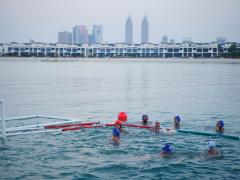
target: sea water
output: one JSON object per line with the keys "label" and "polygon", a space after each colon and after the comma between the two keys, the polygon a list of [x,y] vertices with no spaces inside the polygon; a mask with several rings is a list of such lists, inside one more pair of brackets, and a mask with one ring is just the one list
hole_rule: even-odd
{"label": "sea water", "polygon": [[[150,121],[160,121],[163,127],[172,127],[173,115],[179,115],[182,120],[182,128],[191,130],[213,132],[217,120],[225,120],[225,134],[240,135],[240,64],[196,63],[184,62],[164,63],[160,61],[151,61],[147,59],[143,61],[115,60],[108,60],[68,62],[0,61],[0,97],[5,99],[5,112],[7,117],[37,114],[71,117],[80,119],[84,121],[100,121],[105,124],[116,120],[118,112],[123,111],[128,112],[128,122],[133,123],[140,120],[143,113],[148,114]],[[147,129],[126,128],[126,133],[121,135],[121,142],[119,146],[113,145],[110,140],[112,127],[95,129],[85,129],[77,131],[68,131],[61,134],[40,134],[10,137],[0,143],[0,172],[1,178],[12,179],[48,179],[52,178],[67,179],[198,179],[240,179],[240,141],[217,137],[212,137],[177,133],[176,135],[168,136],[153,133]],[[207,157],[206,152],[206,144],[208,140],[216,141],[217,148],[222,154],[218,157]],[[164,143],[171,143],[174,149],[173,155],[167,158],[162,158],[159,154]],[[11,126],[10,121],[6,126]]]}

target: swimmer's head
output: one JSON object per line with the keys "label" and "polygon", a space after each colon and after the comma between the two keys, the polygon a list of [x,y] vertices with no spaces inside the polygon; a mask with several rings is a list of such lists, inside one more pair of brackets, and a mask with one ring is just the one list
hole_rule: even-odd
{"label": "swimmer's head", "polygon": [[208,140],[207,145],[208,150],[214,150],[216,146],[214,141],[209,141]]}
{"label": "swimmer's head", "polygon": [[148,115],[144,114],[143,116],[142,114],[142,121],[145,123],[147,123],[148,119]]}
{"label": "swimmer's head", "polygon": [[218,121],[217,124],[218,127],[223,128],[224,126],[224,121],[220,120],[222,121]]}
{"label": "swimmer's head", "polygon": [[123,121],[121,122],[126,122],[127,120],[127,114],[124,112],[120,112],[118,115],[118,120]]}
{"label": "swimmer's head", "polygon": [[155,123],[155,128],[159,128],[158,129],[160,128],[160,123],[161,122],[157,121]]}
{"label": "swimmer's head", "polygon": [[174,116],[174,122],[176,123],[180,123],[181,120],[179,116]]}
{"label": "swimmer's head", "polygon": [[165,154],[171,154],[173,151],[173,147],[169,144],[165,144],[163,148],[162,147],[162,152]]}

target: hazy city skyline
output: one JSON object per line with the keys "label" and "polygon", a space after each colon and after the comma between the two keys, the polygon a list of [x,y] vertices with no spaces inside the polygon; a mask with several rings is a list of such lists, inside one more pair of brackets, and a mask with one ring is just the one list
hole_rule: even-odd
{"label": "hazy city skyline", "polygon": [[166,1],[162,0],[90,0],[86,1],[82,0],[70,0],[66,1],[62,0],[53,0],[49,1],[45,0],[23,0],[19,1],[15,0],[0,0],[0,22],[1,26],[0,37],[0,42],[9,42],[13,41],[22,42],[27,42],[31,39],[43,42],[57,42],[57,33],[61,31],[67,31],[71,32],[73,27],[78,24],[86,25],[88,29],[94,24],[102,24],[104,29],[103,42],[125,42],[125,22],[129,14],[133,22],[133,43],[141,43],[141,24],[142,18],[146,15],[149,22],[149,42],[157,43],[161,42],[164,35],[174,39],[178,42],[181,42],[183,38],[190,38],[196,42],[206,42],[215,41],[217,37],[226,37],[228,41],[236,41],[240,42],[240,25],[237,20],[240,19],[240,13],[239,9],[240,5],[240,0],[221,0],[221,4],[218,0],[180,0],[170,0]]}

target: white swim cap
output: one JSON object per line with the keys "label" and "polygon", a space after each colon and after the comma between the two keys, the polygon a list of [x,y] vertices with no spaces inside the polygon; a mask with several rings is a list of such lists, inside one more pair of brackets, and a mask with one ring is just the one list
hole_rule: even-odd
{"label": "white swim cap", "polygon": [[214,141],[208,141],[207,144],[207,148],[209,149],[213,149],[211,150],[215,149],[215,145],[216,146]]}

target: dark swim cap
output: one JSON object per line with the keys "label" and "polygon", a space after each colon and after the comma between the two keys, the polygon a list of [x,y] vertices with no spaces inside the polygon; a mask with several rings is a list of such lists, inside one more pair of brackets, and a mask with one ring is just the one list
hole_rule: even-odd
{"label": "dark swim cap", "polygon": [[220,120],[222,121],[218,121],[218,123],[219,123],[221,128],[225,127],[224,126],[224,121]]}
{"label": "dark swim cap", "polygon": [[173,147],[169,144],[165,144],[165,145],[162,149],[163,153],[169,154],[173,152]]}
{"label": "dark swim cap", "polygon": [[173,118],[176,119],[177,122],[179,123],[181,119],[180,118],[178,115]]}
{"label": "dark swim cap", "polygon": [[142,114],[142,120],[144,121],[148,121],[148,117],[145,113],[143,116]]}

